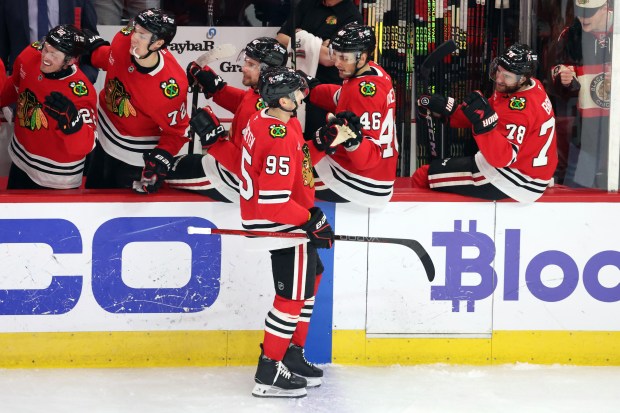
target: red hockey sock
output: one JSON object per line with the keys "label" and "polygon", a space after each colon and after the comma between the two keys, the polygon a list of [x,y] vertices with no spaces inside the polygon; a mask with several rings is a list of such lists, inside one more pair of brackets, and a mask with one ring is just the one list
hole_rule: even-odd
{"label": "red hockey sock", "polygon": [[318,287],[322,277],[322,273],[316,276],[315,283],[314,296],[306,300],[302,309],[297,326],[292,338],[291,342],[298,346],[304,347],[308,334],[310,321],[313,311],[315,301],[315,297],[318,291]]}
{"label": "red hockey sock", "polygon": [[276,296],[274,300],[274,306],[267,315],[265,322],[265,330],[263,343],[264,355],[270,359],[278,361],[282,360],[297,326],[301,311],[304,304],[304,300],[291,300]]}
{"label": "red hockey sock", "polygon": [[412,177],[412,188],[419,188],[430,189],[429,183],[428,176],[429,165],[423,165],[415,171]]}

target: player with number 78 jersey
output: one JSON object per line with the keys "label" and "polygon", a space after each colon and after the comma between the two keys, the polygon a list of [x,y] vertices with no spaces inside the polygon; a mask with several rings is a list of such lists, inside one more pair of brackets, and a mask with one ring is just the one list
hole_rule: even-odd
{"label": "player with number 78 jersey", "polygon": [[358,131],[361,137],[357,140],[351,140],[337,146],[334,153],[322,151],[315,146],[310,145],[315,171],[318,176],[315,182],[317,199],[334,202],[352,202],[368,207],[384,207],[392,197],[398,158],[398,146],[395,127],[395,95],[391,78],[382,67],[370,60],[376,44],[375,36],[371,27],[353,23],[345,25],[330,41],[330,54],[343,80],[342,86],[327,84],[315,86],[311,91],[310,102],[338,115],[347,120],[353,129],[358,120],[349,118],[354,114],[359,120]]}
{"label": "player with number 78 jersey", "polygon": [[479,150],[474,157],[457,157],[433,160],[430,164],[417,169],[412,177],[413,187],[421,187],[491,200],[510,198],[520,202],[534,202],[542,195],[551,182],[558,160],[555,133],[555,119],[552,106],[541,82],[533,77],[536,59],[529,46],[517,43],[511,46],[500,56],[493,61],[490,67],[490,77],[495,82],[494,93],[488,100],[478,92],[471,92],[457,108],[453,99],[439,95],[423,96],[417,101],[420,107],[448,118],[451,127],[470,127]]}

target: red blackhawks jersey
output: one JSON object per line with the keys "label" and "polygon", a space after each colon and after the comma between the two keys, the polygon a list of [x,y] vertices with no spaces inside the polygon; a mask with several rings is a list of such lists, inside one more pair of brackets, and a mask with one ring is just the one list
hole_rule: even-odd
{"label": "red blackhawks jersey", "polygon": [[99,142],[108,154],[130,165],[144,166],[142,155],[149,152],[156,146],[176,156],[188,139],[189,117],[187,111],[187,96],[188,84],[185,72],[167,49],[158,50],[159,60],[157,66],[144,73],[144,69],[134,63],[134,59],[130,53],[131,29],[123,28],[114,38],[110,46],[101,46],[93,52],[91,59],[93,65],[107,72],[104,87],[100,93],[99,102]]}
{"label": "red blackhawks jersey", "polygon": [[166,180],[171,187],[189,190],[201,191],[214,189],[230,201],[235,203],[239,201],[239,183],[237,177],[240,173],[241,153],[243,130],[252,116],[265,107],[263,100],[254,88],[244,90],[227,85],[219,91],[215,93],[213,99],[215,103],[234,114],[229,133],[229,139],[218,141],[209,147],[207,152],[202,158],[202,166],[204,173],[188,178],[178,178]]}
{"label": "red blackhawks jersey", "polygon": [[[266,107],[263,100],[255,89],[251,88],[244,90],[233,87],[227,85],[215,94],[213,98],[215,103],[234,114],[229,133],[229,141],[220,141],[209,147],[207,155],[212,157],[229,171],[239,176],[240,154],[243,137],[243,131],[251,117]],[[230,146],[231,142],[234,147]]]}
{"label": "red blackhawks jersey", "polygon": [[[266,109],[254,115],[244,130],[240,181],[240,204],[242,224],[245,229],[285,232],[304,232],[297,227],[303,224],[309,219],[309,210],[314,204],[314,183],[309,148],[303,137],[301,126],[297,118],[293,117],[286,123],[268,114]],[[271,249],[289,247],[300,243],[300,239],[283,239],[275,238]]]}
{"label": "red blackhawks jersey", "polygon": [[390,76],[377,64],[370,62],[370,69],[361,75],[345,80],[341,86],[324,84],[313,88],[311,95],[311,102],[331,112],[351,111],[360,117],[364,138],[360,145],[354,151],[347,151],[344,146],[338,145],[335,155],[325,156],[312,147],[312,156],[316,163],[314,167],[319,177],[317,181],[317,197],[320,198],[320,189],[327,187],[345,199],[369,207],[381,207],[387,204],[392,196],[398,157],[398,145],[395,127],[395,95]]}
{"label": "red blackhawks jersey", "polygon": [[[482,175],[491,183],[507,195],[520,202],[533,202],[541,196],[550,182],[558,163],[556,141],[554,112],[550,101],[540,81],[533,79],[534,85],[524,90],[508,95],[495,92],[488,101],[499,117],[497,127],[485,134],[473,135],[480,150],[475,156],[476,163]],[[451,127],[468,127],[472,125],[463,114],[460,106],[450,120]]]}
{"label": "red blackhawks jersey", "polygon": [[[33,43],[16,58],[12,75],[6,82],[0,97],[0,106],[16,103],[14,134],[8,149],[12,162],[29,176],[37,184],[48,188],[63,189],[78,188],[81,184],[85,160],[85,156],[93,149],[95,140],[97,97],[95,88],[80,69],[73,65],[69,74],[65,78],[53,79],[44,76],[40,69],[41,61],[40,43]],[[80,130],[68,135],[61,131],[56,120],[47,114],[44,108],[45,98],[53,92],[59,92],[73,103],[82,117],[83,125]]]}

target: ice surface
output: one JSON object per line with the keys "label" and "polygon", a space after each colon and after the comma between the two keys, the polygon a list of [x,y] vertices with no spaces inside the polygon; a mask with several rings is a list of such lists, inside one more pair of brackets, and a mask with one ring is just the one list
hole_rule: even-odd
{"label": "ice surface", "polygon": [[48,369],[0,370],[0,413],[38,412],[53,413],[126,413],[263,412],[267,413],[320,412],[340,413],[389,412],[497,412],[501,413],[522,412],[620,412],[620,367],[543,366],[524,364],[493,366],[453,366],[437,365],[369,367],[326,365],[324,383],[320,388],[309,389],[307,398],[293,400],[261,399],[252,396],[254,367],[111,369]]}

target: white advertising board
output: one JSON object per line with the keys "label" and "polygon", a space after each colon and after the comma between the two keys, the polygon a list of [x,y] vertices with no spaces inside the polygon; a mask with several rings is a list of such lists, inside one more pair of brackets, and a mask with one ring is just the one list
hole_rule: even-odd
{"label": "white advertising board", "polygon": [[144,203],[0,204],[0,213],[2,229],[0,236],[0,305],[4,314],[0,319],[0,329],[4,332],[188,330],[262,330],[265,312],[273,305],[273,289],[269,253],[243,250],[239,237],[186,235],[187,224],[200,226],[212,223],[219,227],[239,228],[239,206],[212,202],[166,203]]}

